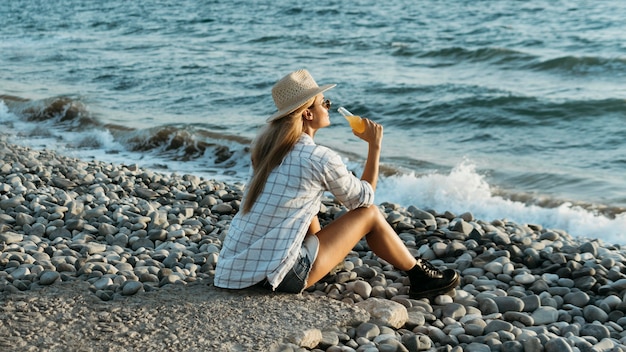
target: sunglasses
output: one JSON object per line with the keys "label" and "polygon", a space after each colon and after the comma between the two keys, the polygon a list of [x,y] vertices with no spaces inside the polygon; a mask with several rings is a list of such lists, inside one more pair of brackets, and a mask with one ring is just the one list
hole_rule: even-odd
{"label": "sunglasses", "polygon": [[[326,99],[322,101],[320,105],[327,109],[328,110],[330,110],[332,103],[329,99]],[[314,102],[309,108],[312,108],[315,104]]]}

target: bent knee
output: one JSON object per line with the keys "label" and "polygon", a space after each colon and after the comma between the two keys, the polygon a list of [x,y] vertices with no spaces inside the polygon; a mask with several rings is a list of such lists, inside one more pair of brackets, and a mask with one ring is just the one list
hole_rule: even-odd
{"label": "bent knee", "polygon": [[380,210],[376,205],[373,204],[369,206],[361,208],[367,215],[373,219],[374,219],[378,218],[382,216],[382,214]]}

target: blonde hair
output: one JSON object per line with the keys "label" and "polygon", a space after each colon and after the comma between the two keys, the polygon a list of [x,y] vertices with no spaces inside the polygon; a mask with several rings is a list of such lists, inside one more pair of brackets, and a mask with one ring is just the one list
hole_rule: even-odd
{"label": "blonde hair", "polygon": [[243,201],[243,212],[244,214],[249,212],[263,190],[268,177],[272,170],[280,164],[289,151],[290,152],[303,133],[303,128],[302,113],[312,105],[315,101],[315,96],[303,105],[290,114],[286,116],[270,122],[265,127],[259,134],[252,145],[251,156],[253,168],[253,174]]}

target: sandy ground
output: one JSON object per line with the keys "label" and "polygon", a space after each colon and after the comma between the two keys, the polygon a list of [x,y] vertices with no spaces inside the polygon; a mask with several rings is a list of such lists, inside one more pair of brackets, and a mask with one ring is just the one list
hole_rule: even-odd
{"label": "sandy ground", "polygon": [[302,338],[309,329],[330,329],[334,326],[350,325],[369,320],[368,314],[357,308],[332,299],[310,295],[272,294],[258,288],[236,291],[219,289],[203,280],[186,285],[169,285],[160,289],[127,297],[119,296],[110,301],[102,301],[91,292],[87,282],[77,281],[58,283],[36,290],[0,294],[0,351],[272,351],[284,343]]}

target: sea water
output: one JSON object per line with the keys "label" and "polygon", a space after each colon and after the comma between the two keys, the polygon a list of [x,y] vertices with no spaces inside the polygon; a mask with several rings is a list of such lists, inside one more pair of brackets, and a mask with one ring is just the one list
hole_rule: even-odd
{"label": "sea water", "polygon": [[316,134],[316,142],[337,150],[355,172],[359,173],[368,148],[352,132],[335,107],[344,105],[357,115],[369,118],[384,125],[381,179],[375,200],[439,211],[470,212],[483,220],[504,219],[562,229],[576,236],[626,244],[626,26],[626,1],[409,1],[317,1],[311,4],[292,1],[226,1],[166,0],[145,2],[60,0],[48,1],[21,0],[0,2],[0,123],[13,142],[56,150],[70,156],[139,165],[168,173],[189,173],[230,182],[246,182],[249,171],[249,142],[275,109],[270,93],[273,83],[291,71],[306,67],[320,84],[337,83],[337,87],[324,93],[334,104],[330,111],[332,125]]}

